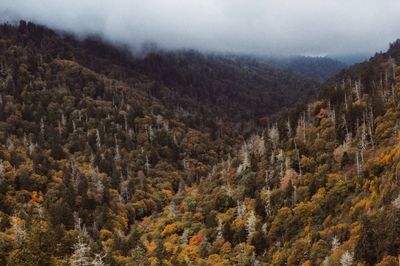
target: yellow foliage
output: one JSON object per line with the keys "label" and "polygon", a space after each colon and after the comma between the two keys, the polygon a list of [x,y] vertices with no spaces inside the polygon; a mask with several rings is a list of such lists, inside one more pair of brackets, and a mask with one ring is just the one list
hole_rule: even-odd
{"label": "yellow foliage", "polygon": [[112,250],[112,249],[114,242],[112,238],[110,238],[104,241],[102,241],[102,245],[104,249],[104,250],[108,251]]}
{"label": "yellow foliage", "polygon": [[146,246],[146,250],[147,248],[148,253],[151,253],[149,254],[153,253],[157,246],[156,242],[153,241],[149,242]]}
{"label": "yellow foliage", "polygon": [[286,256],[284,252],[282,251],[278,251],[274,253],[272,259],[272,265],[286,265]]}
{"label": "yellow foliage", "polygon": [[316,164],[315,160],[312,158],[307,157],[303,155],[301,157],[301,165],[303,169],[310,170],[314,168]]}
{"label": "yellow foliage", "polygon": [[202,222],[204,218],[202,213],[200,212],[196,212],[194,216],[194,219],[201,222],[201,220]]}
{"label": "yellow foliage", "polygon": [[377,264],[375,265],[378,266],[398,266],[399,264],[399,258],[397,258],[393,256],[386,256]]}
{"label": "yellow foliage", "polygon": [[324,202],[326,197],[326,190],[324,188],[320,188],[317,192],[312,198],[311,201],[316,202]]}
{"label": "yellow foliage", "polygon": [[156,257],[150,257],[149,260],[149,264],[152,266],[158,266],[158,264],[159,266],[158,261]]}
{"label": "yellow foliage", "polygon": [[242,219],[241,220],[238,216],[233,222],[231,226],[232,230],[235,232],[239,232],[244,229],[246,222],[246,221]]}
{"label": "yellow foliage", "polygon": [[350,215],[351,215],[355,214],[357,211],[360,212],[367,211],[370,206],[370,202],[368,201],[369,200],[363,199],[358,202],[352,207],[351,207],[350,211]]}
{"label": "yellow foliage", "polygon": [[164,189],[160,190],[165,194],[168,200],[171,200],[173,197],[173,192],[170,190]]}
{"label": "yellow foliage", "polygon": [[231,250],[231,244],[230,242],[226,242],[222,245],[221,250],[220,248],[222,254],[228,254]]}
{"label": "yellow foliage", "polygon": [[213,254],[209,256],[207,260],[208,262],[209,263],[214,266],[221,265],[222,265],[222,260],[220,256],[216,254]]}
{"label": "yellow foliage", "polygon": [[99,235],[100,235],[100,239],[104,240],[108,239],[112,237],[112,232],[106,229],[101,229]]}
{"label": "yellow foliage", "polygon": [[191,261],[195,261],[196,259],[200,257],[199,254],[199,249],[198,245],[193,245],[191,242],[190,245],[186,245],[180,254],[179,253],[178,259],[181,263],[187,265],[188,263],[187,259],[188,260]]}
{"label": "yellow foliage", "polygon": [[351,224],[350,233],[350,237],[348,241],[346,243],[350,244],[349,245],[349,250],[352,247],[356,246],[357,243],[360,236],[361,230],[361,224],[358,222],[354,222],[356,223]]}
{"label": "yellow foliage", "polygon": [[166,226],[165,227],[161,234],[163,236],[165,236],[171,234],[175,232],[177,228],[177,226],[174,222],[173,224],[170,224]]}
{"label": "yellow foliage", "polygon": [[315,218],[319,213],[321,209],[318,203],[314,202],[309,202],[305,203],[301,202],[293,209],[295,218],[297,220],[299,220],[305,225],[312,223]]}
{"label": "yellow foliage", "polygon": [[179,248],[179,243],[178,245],[179,239],[178,235],[174,234],[165,239],[164,244],[164,246],[167,252],[174,254],[176,254]]}
{"label": "yellow foliage", "polygon": [[340,175],[335,173],[331,174],[326,175],[328,176],[327,185],[328,188],[332,188],[336,183],[342,179]]}

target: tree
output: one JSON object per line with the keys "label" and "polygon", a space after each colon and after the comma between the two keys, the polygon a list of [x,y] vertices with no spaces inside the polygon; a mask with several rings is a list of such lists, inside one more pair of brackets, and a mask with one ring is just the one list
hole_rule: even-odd
{"label": "tree", "polygon": [[141,246],[137,246],[132,250],[131,255],[131,261],[133,265],[142,266],[147,266],[149,265],[148,258],[146,254],[146,252]]}
{"label": "tree", "polygon": [[104,266],[106,265],[103,260],[104,260],[105,256],[106,255],[101,254],[97,254],[96,252],[94,259],[91,261],[91,265],[94,266]]}
{"label": "tree", "polygon": [[350,251],[345,251],[340,258],[340,262],[341,266],[352,266],[354,262],[354,257],[353,253],[348,252]]}
{"label": "tree", "polygon": [[10,265],[33,266],[44,266],[51,265],[52,259],[52,254],[54,254],[54,235],[48,223],[39,213],[40,217],[34,217],[30,223],[27,232],[25,232],[25,236],[23,241],[19,248],[15,250],[10,254],[8,262]]}
{"label": "tree", "polygon": [[271,141],[273,145],[273,148],[276,149],[278,145],[279,141],[279,131],[277,125],[272,126],[268,131],[268,134]]}
{"label": "tree", "polygon": [[246,225],[246,229],[248,233],[248,240],[249,242],[256,231],[256,224],[257,220],[253,210],[250,213],[250,214],[247,219]]}
{"label": "tree", "polygon": [[81,236],[78,236],[78,241],[74,246],[74,251],[69,260],[72,266],[87,266],[91,265],[90,248],[83,240]]}

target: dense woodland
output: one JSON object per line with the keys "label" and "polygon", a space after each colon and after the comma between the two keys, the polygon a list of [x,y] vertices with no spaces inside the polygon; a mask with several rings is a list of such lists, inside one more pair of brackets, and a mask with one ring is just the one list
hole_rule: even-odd
{"label": "dense woodland", "polygon": [[[254,60],[200,54],[192,51],[151,53],[138,59],[122,47],[116,48],[95,39],[78,41],[66,34],[61,34],[31,23],[21,22],[18,26],[0,25],[0,265],[376,265],[398,265],[400,242],[400,204],[398,172],[400,165],[399,126],[400,82],[399,78],[400,42],[392,43],[388,52],[377,54],[369,61],[350,68],[323,85],[315,99],[310,98],[318,85],[314,81]],[[294,107],[294,102],[309,99]]]}
{"label": "dense woodland", "polygon": [[281,69],[286,69],[294,72],[301,75],[312,79],[322,83],[333,77],[338,74],[343,70],[347,68],[345,61],[347,60],[352,61],[352,56],[347,57],[339,58],[345,62],[334,59],[327,57],[293,56],[295,57],[266,57],[258,56],[257,59],[261,61],[265,62]]}

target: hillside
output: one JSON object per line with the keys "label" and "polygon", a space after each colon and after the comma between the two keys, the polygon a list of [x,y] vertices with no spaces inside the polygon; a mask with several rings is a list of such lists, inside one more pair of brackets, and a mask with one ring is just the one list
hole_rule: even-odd
{"label": "hillside", "polygon": [[276,112],[284,106],[291,106],[301,99],[306,99],[314,94],[318,84],[310,78],[306,78],[287,70],[282,70],[250,58],[242,57],[211,55],[205,55],[192,51],[184,51],[180,52],[161,52],[157,54],[150,54],[142,60],[135,62],[135,70],[146,75],[162,84],[164,88],[158,86],[153,89],[152,95],[163,100],[166,105],[177,104],[183,104],[191,109],[201,110],[201,114],[207,111],[209,115],[216,115],[226,120],[244,121],[248,119],[259,118]]}
{"label": "hillside", "polygon": [[399,239],[400,199],[398,172],[400,157],[398,126],[400,115],[399,103],[400,83],[399,79],[400,41],[391,44],[389,52],[378,54],[365,63],[357,64],[323,86],[318,100],[312,101],[307,105],[281,112],[274,117],[275,123],[264,131],[249,137],[233,157],[220,161],[207,179],[202,179],[197,186],[189,187],[173,200],[169,208],[165,208],[163,213],[142,222],[145,231],[143,239],[148,251],[152,246],[158,248],[148,254],[152,263],[160,257],[155,250],[164,250],[164,262],[181,265],[386,265],[397,265],[400,245]]}
{"label": "hillside", "polygon": [[0,27],[0,265],[283,265],[397,265],[400,246],[400,193],[398,175],[400,164],[399,130],[400,108],[400,41],[391,44],[389,50],[344,71],[321,86],[317,98],[310,98],[316,88],[316,82],[250,59],[201,54],[191,51],[151,53],[141,58],[134,57],[126,50],[106,44],[94,38],[80,41],[31,23],[21,22],[18,27],[6,25]]}
{"label": "hillside", "polygon": [[[161,237],[154,238],[155,246],[144,225],[186,194],[185,190],[194,187],[213,175],[214,166],[235,156],[243,141],[254,129],[266,124],[265,116],[294,103],[316,89],[316,82],[252,61],[236,61],[228,58],[188,52],[150,54],[143,58],[136,58],[122,48],[116,48],[93,38],[79,41],[67,34],[60,34],[32,23],[21,22],[17,27],[6,24],[0,27],[0,265],[94,265],[136,265],[141,260],[145,266],[149,256],[151,264],[168,265],[172,254],[161,246]],[[187,205],[181,209],[195,207],[195,201]]]}
{"label": "hillside", "polygon": [[319,82],[321,83],[333,77],[338,74],[343,70],[347,68],[347,65],[338,60],[327,57],[296,56],[292,57],[258,57],[258,60],[265,62],[281,69],[289,70],[295,73]]}
{"label": "hillside", "polygon": [[36,54],[40,54],[45,62],[57,58],[71,60],[98,73],[108,77],[123,81],[134,88],[137,82],[148,83],[145,93],[160,100],[170,108],[182,107],[191,111],[208,116],[217,116],[237,122],[260,117],[274,113],[284,106],[290,106],[297,102],[300,98],[304,99],[314,94],[318,84],[312,80],[285,70],[281,70],[248,58],[201,54],[194,51],[158,52],[150,53],[145,56],[135,57],[124,47],[115,47],[94,37],[80,41],[66,33],[61,36],[50,30],[32,23],[22,22],[17,31],[7,24],[3,26],[2,34],[11,40],[15,44],[29,47]]}
{"label": "hillside", "polygon": [[345,64],[339,61],[330,58],[324,57],[296,57],[288,62],[287,67],[295,72],[311,78],[320,82],[325,81],[332,77],[333,77],[341,71],[346,68]]}

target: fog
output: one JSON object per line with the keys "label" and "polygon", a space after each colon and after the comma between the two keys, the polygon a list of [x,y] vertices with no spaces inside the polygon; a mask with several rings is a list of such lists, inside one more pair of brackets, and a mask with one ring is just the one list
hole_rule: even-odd
{"label": "fog", "polygon": [[72,32],[80,36],[91,34],[99,35],[107,40],[124,44],[136,49],[146,42],[153,42],[162,48],[171,49],[192,48],[204,51],[249,53],[271,55],[320,55],[373,53],[387,48],[389,43],[400,37],[400,0],[232,0],[115,0],[111,1],[101,0],[1,0],[0,5],[1,20],[12,22],[22,19],[32,21],[59,30]]}

